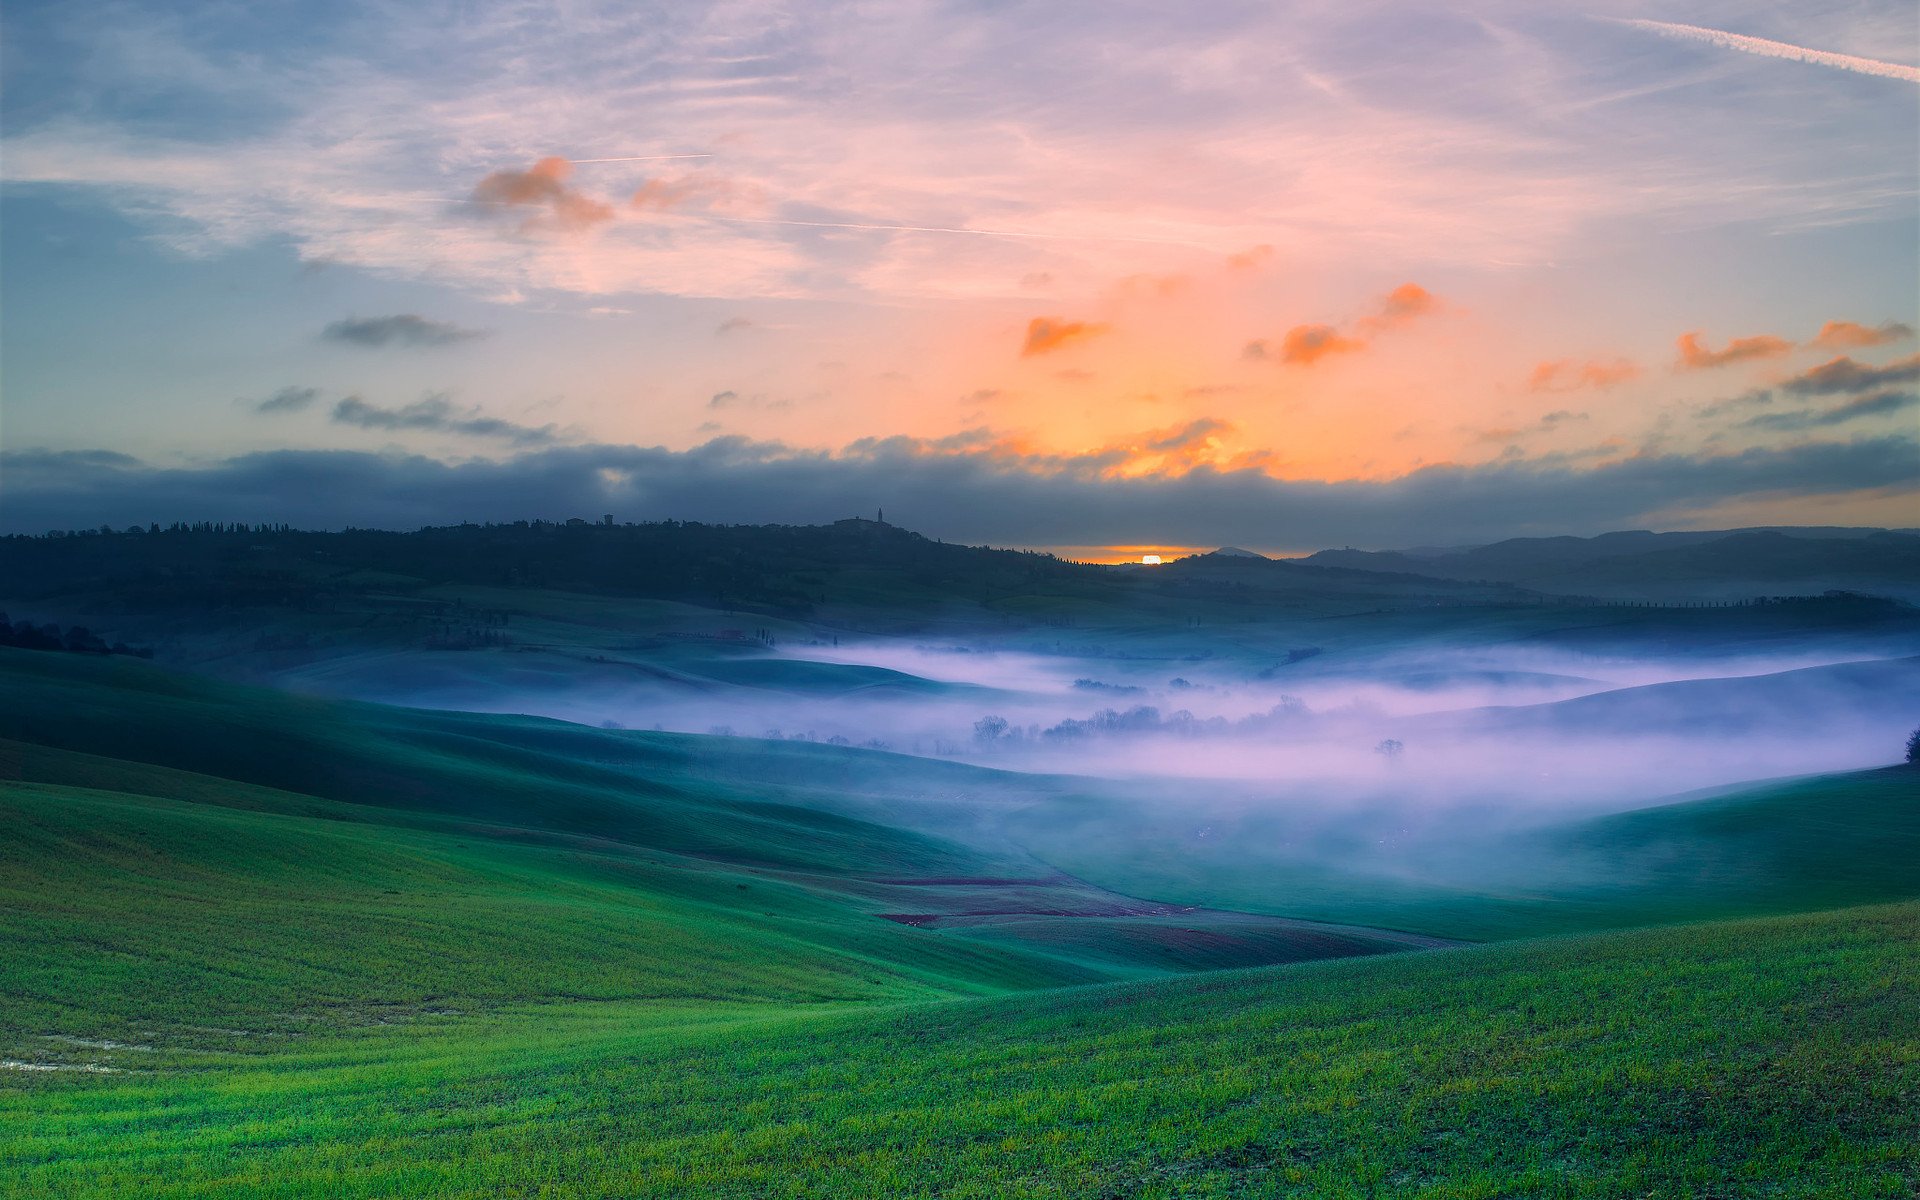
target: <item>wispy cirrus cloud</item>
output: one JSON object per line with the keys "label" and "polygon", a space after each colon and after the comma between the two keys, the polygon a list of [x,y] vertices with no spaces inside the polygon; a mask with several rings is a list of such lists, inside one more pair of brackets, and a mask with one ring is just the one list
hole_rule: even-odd
{"label": "wispy cirrus cloud", "polygon": [[[507,0],[385,8],[371,21],[352,3],[328,29],[330,53],[312,54],[298,37],[248,43],[232,23],[179,21],[174,6],[131,0],[116,9],[114,46],[38,47],[60,89],[16,103],[5,145],[9,186],[81,187],[141,221],[170,246],[196,253],[284,238],[304,256],[496,294],[543,289],[585,294],[973,296],[1014,292],[1020,278],[1099,279],[1173,270],[1266,245],[1289,263],[1552,261],[1608,219],[1668,225],[1731,213],[1755,222],[1854,221],[1906,212],[1912,188],[1868,140],[1787,142],[1769,133],[1775,117],[1803,119],[1811,85],[1786,79],[1771,97],[1724,106],[1681,98],[1624,54],[1600,58],[1589,31],[1498,0],[1437,10],[1381,0],[1351,6],[1217,5],[1201,17],[1150,8],[1107,10],[1098,21],[1038,3],[959,8],[686,4],[672,9],[569,11],[568,19],[532,24]],[[650,160],[699,152],[721,177],[764,198],[766,224],[723,221],[678,197],[686,176],[656,176]],[[138,98],[166,95],[235,115],[203,126],[159,118]],[[520,230],[595,234],[591,262],[566,238],[511,237]],[[1396,58],[1412,23],[1435,52]],[[1099,63],[1063,92],[1057,64]],[[1786,12],[1771,19],[1812,30],[1819,18]],[[475,209],[511,218],[511,226],[471,220]]]}

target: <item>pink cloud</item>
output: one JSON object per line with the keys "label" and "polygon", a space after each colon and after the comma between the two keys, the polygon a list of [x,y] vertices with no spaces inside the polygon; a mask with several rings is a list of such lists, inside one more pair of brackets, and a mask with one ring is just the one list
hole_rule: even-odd
{"label": "pink cloud", "polygon": [[1643,372],[1637,364],[1623,357],[1608,361],[1590,361],[1579,363],[1566,359],[1542,362],[1535,367],[1529,379],[1529,390],[1537,392],[1565,392],[1589,388],[1604,390],[1638,377]]}
{"label": "pink cloud", "polygon": [[[1355,321],[1350,332],[1329,324],[1306,324],[1293,327],[1283,336],[1279,358],[1285,363],[1304,366],[1312,364],[1329,355],[1362,351],[1370,344],[1371,339],[1438,310],[1441,303],[1431,292],[1417,284],[1407,283],[1394,288],[1378,301],[1373,312]],[[1245,357],[1255,359],[1270,357],[1271,348],[1265,341],[1252,341],[1243,350]]]}
{"label": "pink cloud", "polygon": [[1708,350],[1700,341],[1701,333],[1696,331],[1683,334],[1677,341],[1678,355],[1676,370],[1713,369],[1747,361],[1783,356],[1793,349],[1792,343],[1775,335],[1765,334],[1732,339],[1723,350]]}
{"label": "pink cloud", "polygon": [[1365,347],[1366,341],[1343,336],[1335,327],[1327,325],[1301,325],[1291,329],[1283,336],[1281,360],[1290,364],[1309,365],[1331,354],[1357,352]]}
{"label": "pink cloud", "polygon": [[1069,321],[1056,317],[1037,317],[1030,320],[1021,354],[1024,358],[1051,353],[1071,344],[1106,333],[1108,327],[1103,324]]}
{"label": "pink cloud", "polygon": [[[547,156],[525,171],[509,170],[496,171],[484,177],[474,189],[473,198],[477,203],[496,208],[544,208],[555,227],[568,230],[584,229],[612,219],[614,211],[610,205],[582,194],[566,186],[574,167],[567,159]],[[537,223],[531,217],[523,229]]]}
{"label": "pink cloud", "polygon": [[1849,321],[1827,321],[1809,344],[1813,347],[1832,350],[1867,348],[1911,338],[1915,332],[1912,326],[1890,320],[1876,328]]}

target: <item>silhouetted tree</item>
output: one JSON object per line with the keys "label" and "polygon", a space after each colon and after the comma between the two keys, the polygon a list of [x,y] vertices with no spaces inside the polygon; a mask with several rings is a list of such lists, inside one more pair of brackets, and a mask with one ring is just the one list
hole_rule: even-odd
{"label": "silhouetted tree", "polygon": [[1916,728],[1907,740],[1905,759],[1910,764],[1920,764],[1920,728]]}

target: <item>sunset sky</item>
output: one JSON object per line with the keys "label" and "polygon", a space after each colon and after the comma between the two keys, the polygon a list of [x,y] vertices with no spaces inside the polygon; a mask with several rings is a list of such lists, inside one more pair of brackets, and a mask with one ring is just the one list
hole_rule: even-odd
{"label": "sunset sky", "polygon": [[811,521],[873,511],[934,536],[1106,556],[1144,547],[1460,544],[1522,534],[1766,524],[1920,525],[1919,49],[1911,0],[1857,3],[1076,3],[32,4],[6,5],[0,243],[0,529],[203,519],[396,526],[519,517]]}

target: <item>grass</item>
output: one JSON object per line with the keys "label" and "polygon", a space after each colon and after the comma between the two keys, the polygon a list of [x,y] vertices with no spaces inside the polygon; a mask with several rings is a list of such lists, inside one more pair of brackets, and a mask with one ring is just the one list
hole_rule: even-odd
{"label": "grass", "polygon": [[16,1167],[17,1194],[307,1197],[700,1196],[1907,1197],[1920,1182],[1920,1124],[1910,1098],[1920,1079],[1920,956],[1915,953],[1920,910],[1912,905],[1287,967],[1000,999],[857,1008],[567,1003],[288,1039],[252,1054],[177,1056],[168,1048],[88,1052],[127,1074],[41,1073],[0,1091],[0,1152]]}
{"label": "grass", "polygon": [[[298,698],[172,675],[141,664],[22,653],[1,656],[0,718],[15,739],[0,746],[0,971],[0,1054],[31,1055],[38,1032],[81,1027],[96,1041],[239,1027],[280,1036],[378,1011],[474,1010],[564,997],[585,1002],[874,1003],[1063,986],[1179,971],[1405,949],[1405,940],[1221,913],[1182,913],[1177,936],[1142,936],[1152,922],[1075,917],[1072,937],[1010,936],[945,924],[968,912],[1133,912],[1142,904],[1071,880],[974,828],[983,809],[1031,801],[992,772],[827,747],[601,731],[537,720],[418,712]],[[883,795],[923,830],[880,823]],[[938,929],[880,919],[884,913],[929,914]]]}
{"label": "grass", "polygon": [[[286,696],[76,656],[0,652],[0,944],[0,1196],[516,1197],[699,1196],[1907,1197],[1919,1187],[1920,905],[1910,904],[1396,954],[1407,939],[1228,912],[1167,912],[1122,895],[1255,887],[1256,858],[1103,860],[1110,892],[1055,871],[1027,822],[1117,811],[1058,782],[831,747],[601,731],[536,720],[408,711]],[[1370,880],[1269,874],[1272,910],[1387,915],[1386,926],[1480,925],[1500,933],[1828,906],[1917,894],[1913,772],[1888,771],[1750,789],[1552,831],[1554,862],[1636,863],[1643,873],[1604,882],[1578,872],[1538,895],[1370,890]],[[924,913],[923,928],[879,918]]]}

